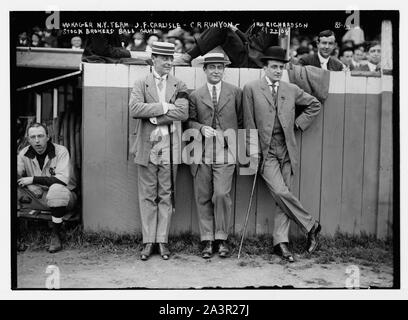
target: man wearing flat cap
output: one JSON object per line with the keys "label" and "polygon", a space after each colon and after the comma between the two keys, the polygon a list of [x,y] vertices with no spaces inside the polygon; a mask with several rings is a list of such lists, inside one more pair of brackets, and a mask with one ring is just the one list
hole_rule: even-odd
{"label": "man wearing flat cap", "polygon": [[188,94],[186,85],[170,74],[172,66],[174,51],[174,44],[163,42],[153,42],[152,47],[152,58],[153,66],[152,73],[141,79],[136,81],[132,90],[129,105],[131,117],[137,119],[135,133],[136,139],[131,150],[135,156],[134,160],[138,167],[138,187],[143,239],[144,246],[141,255],[141,260],[147,260],[152,253],[157,243],[163,259],[168,260],[170,253],[167,244],[171,218],[174,208],[174,189],[177,167],[177,163],[180,163],[181,122],[188,119]]}
{"label": "man wearing flat cap", "polygon": [[223,134],[228,130],[233,130],[237,135],[237,129],[242,127],[243,122],[242,115],[242,90],[237,87],[222,80],[226,65],[229,64],[222,53],[210,53],[204,56],[203,67],[207,80],[204,85],[191,93],[189,99],[190,100],[188,127],[196,129],[199,133],[204,145],[201,163],[191,165],[191,171],[194,178],[194,190],[198,216],[200,235],[203,246],[202,257],[206,259],[213,255],[215,240],[218,245],[218,253],[220,257],[227,257],[230,251],[227,242],[230,225],[232,202],[230,194],[233,176],[236,165],[236,156],[229,146],[230,141],[235,145],[236,141],[228,140]]}
{"label": "man wearing flat cap", "polygon": [[[248,129],[258,129],[259,145],[249,146],[252,169],[257,169],[264,180],[272,196],[277,204],[274,220],[273,241],[275,250],[285,260],[293,263],[294,259],[288,247],[290,220],[294,220],[308,236],[307,251],[311,253],[316,250],[318,243],[318,235],[322,227],[305,208],[290,190],[292,177],[297,169],[298,159],[295,134],[295,130],[305,131],[320,112],[321,104],[317,99],[293,84],[281,81],[284,66],[287,61],[285,57],[285,50],[278,46],[272,46],[267,49],[261,59],[264,64],[265,76],[259,80],[253,81],[245,85],[243,92],[244,127]],[[303,112],[295,118],[295,109],[298,105],[305,108]],[[247,144],[254,144],[249,139]]]}

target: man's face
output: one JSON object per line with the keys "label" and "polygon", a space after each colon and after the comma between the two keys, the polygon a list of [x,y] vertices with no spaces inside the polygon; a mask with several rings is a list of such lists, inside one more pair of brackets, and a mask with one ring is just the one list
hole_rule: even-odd
{"label": "man's face", "polygon": [[173,60],[174,59],[173,56],[163,55],[156,55],[158,56],[153,56],[152,58],[155,70],[161,76],[168,74],[169,74],[170,71],[172,66]]}
{"label": "man's face", "polygon": [[343,54],[342,59],[341,57],[342,62],[348,66],[350,66],[352,63],[353,57],[353,53],[350,49],[350,51],[345,51]]}
{"label": "man's face", "polygon": [[321,56],[325,58],[328,58],[331,54],[333,51],[335,47],[335,38],[334,36],[331,36],[327,37],[320,37],[318,43],[318,50]]}
{"label": "man's face", "polygon": [[355,49],[354,54],[354,60],[357,62],[361,61],[364,57],[364,52],[360,49]]}
{"label": "man's face", "polygon": [[225,68],[224,64],[220,63],[210,63],[212,64],[207,64],[204,68],[204,73],[205,71],[207,77],[207,81],[211,84],[216,84],[222,80],[224,74]]}
{"label": "man's face", "polygon": [[273,60],[269,60],[267,65],[263,67],[266,76],[273,82],[280,81],[280,80],[282,76],[284,67],[284,63],[280,61]]}
{"label": "man's face", "polygon": [[82,43],[82,40],[79,38],[76,37],[71,40],[72,46],[77,47],[75,48],[80,48]]}
{"label": "man's face", "polygon": [[33,127],[29,129],[28,134],[28,139],[30,144],[38,154],[43,154],[45,151],[47,147],[47,143],[49,139],[43,127]]}
{"label": "man's face", "polygon": [[367,57],[369,62],[370,62],[376,65],[380,63],[381,59],[381,49],[380,45],[378,45],[371,47],[368,51],[368,55]]}

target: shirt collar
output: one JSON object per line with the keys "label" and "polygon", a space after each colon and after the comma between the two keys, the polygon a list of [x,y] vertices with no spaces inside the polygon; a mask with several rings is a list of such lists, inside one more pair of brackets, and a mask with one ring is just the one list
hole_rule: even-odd
{"label": "shirt collar", "polygon": [[317,52],[319,60],[321,64],[324,63],[328,63],[328,62],[330,58],[330,55],[328,58],[324,58],[323,55],[322,57],[319,51]]}
{"label": "shirt collar", "polygon": [[207,83],[208,88],[211,93],[212,91],[213,86],[215,86],[218,93],[221,89],[221,82],[223,81],[220,81],[216,84],[212,84],[208,82]]}
{"label": "shirt collar", "polygon": [[278,87],[279,85],[279,81],[275,81],[274,83],[266,76],[265,75],[266,82],[267,80],[268,85],[275,85],[273,86]]}
{"label": "shirt collar", "polygon": [[[52,142],[49,141],[47,145],[47,147],[43,155],[48,155],[49,159],[51,159],[55,157],[56,156],[55,151],[55,147]],[[26,152],[25,155],[25,156],[31,159],[34,159],[38,154],[31,145]]]}
{"label": "shirt collar", "polygon": [[166,74],[162,76],[161,76],[157,73],[155,69],[153,69],[153,75],[156,80],[159,80],[160,78],[164,80],[168,80],[167,79],[168,74]]}

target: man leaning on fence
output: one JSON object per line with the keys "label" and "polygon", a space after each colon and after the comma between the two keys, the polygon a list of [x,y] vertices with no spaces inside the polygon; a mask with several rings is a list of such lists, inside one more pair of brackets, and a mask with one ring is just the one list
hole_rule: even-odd
{"label": "man leaning on fence", "polygon": [[[290,190],[292,177],[297,168],[297,151],[295,133],[295,129],[303,131],[307,129],[318,114],[321,108],[321,103],[314,97],[293,84],[281,81],[284,65],[288,61],[285,57],[285,51],[276,45],[267,49],[261,59],[264,63],[265,76],[259,80],[252,81],[244,86],[243,95],[244,126],[248,129],[258,129],[259,145],[248,139],[251,159],[251,168],[258,169],[277,205],[274,221],[273,240],[275,249],[286,261],[293,262],[294,258],[288,247],[290,220],[294,220],[307,235],[308,239],[307,250],[311,254],[317,247],[317,237],[321,229],[320,225],[304,207]],[[304,111],[295,119],[295,106],[304,106]]]}
{"label": "man leaning on fence", "polygon": [[30,145],[21,150],[17,157],[18,195],[19,207],[36,210],[51,211],[52,219],[52,233],[51,240],[48,251],[52,253],[62,250],[61,229],[64,215],[70,210],[75,208],[77,197],[74,191],[76,186],[75,179],[70,161],[70,156],[68,150],[63,146],[51,142],[49,137],[47,128],[43,125],[39,123],[32,123],[27,130],[27,136]]}
{"label": "man leaning on fence", "polygon": [[152,73],[135,82],[129,102],[130,116],[137,120],[135,132],[135,141],[131,151],[135,156],[134,160],[138,167],[138,181],[139,203],[141,216],[143,240],[144,247],[141,254],[141,260],[147,260],[154,250],[157,242],[159,246],[159,252],[163,259],[167,260],[171,254],[167,245],[171,218],[174,207],[174,188],[178,163],[180,163],[181,127],[180,122],[188,119],[188,94],[186,85],[170,74],[174,55],[174,44],[163,42],[154,42],[152,46],[152,54],[153,68]]}

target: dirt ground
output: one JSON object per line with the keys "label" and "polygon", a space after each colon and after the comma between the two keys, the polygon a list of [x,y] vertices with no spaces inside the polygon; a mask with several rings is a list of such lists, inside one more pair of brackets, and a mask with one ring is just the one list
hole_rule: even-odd
{"label": "dirt ground", "polygon": [[50,254],[44,250],[28,250],[17,255],[17,288],[46,288],[47,279],[50,275],[50,269],[47,274],[47,267],[51,265],[57,266],[59,270],[60,288],[196,288],[227,288],[291,286],[298,288],[344,288],[349,283],[355,283],[356,277],[350,282],[350,274],[358,277],[360,288],[379,287],[385,288],[393,286],[393,269],[388,265],[373,266],[367,265],[357,265],[358,270],[357,274],[350,264],[336,262],[325,264],[315,263],[315,258],[311,257],[307,258],[296,256],[296,262],[291,264],[284,262],[276,255],[269,255],[268,257],[246,256],[238,260],[236,256],[226,259],[222,259],[216,256],[209,260],[205,260],[198,256],[174,253],[168,261],[163,261],[159,255],[155,255],[145,262],[140,260],[139,253],[132,250],[124,250],[117,252],[105,252],[92,248],[68,249],[54,254]]}

